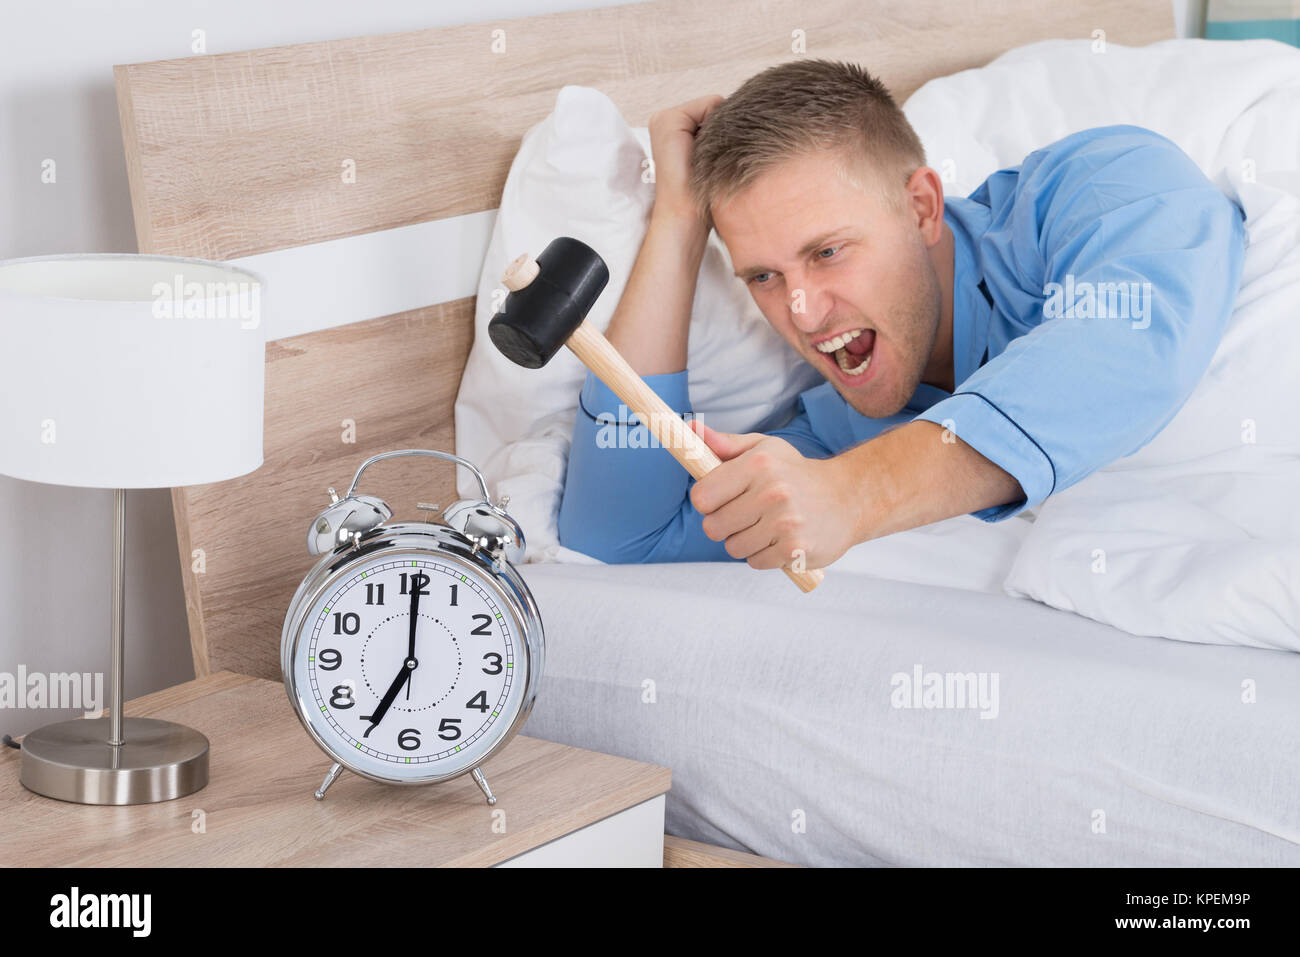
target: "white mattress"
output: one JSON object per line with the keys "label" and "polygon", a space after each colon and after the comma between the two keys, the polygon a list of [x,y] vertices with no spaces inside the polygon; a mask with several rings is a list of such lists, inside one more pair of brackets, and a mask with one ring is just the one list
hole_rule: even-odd
{"label": "white mattress", "polygon": [[[1253,648],[1199,645],[1132,635],[1063,611],[1001,594],[995,583],[1026,524],[1001,523],[995,539],[983,525],[988,562],[953,562],[951,572],[918,542],[928,533],[958,550],[980,524],[973,519],[899,537],[887,548],[859,547],[830,569],[822,587],[804,596],[782,574],[729,563],[634,565],[527,564],[521,567],[542,611],[547,641],[545,674],[526,734],[668,766],[674,777],[666,808],[668,833],[812,865],[1300,865],[1300,694],[1300,654]],[[977,709],[892,707],[893,676],[919,667],[924,671],[997,674],[997,717],[981,718]],[[936,581],[949,576],[958,587],[891,580],[884,575],[919,578],[926,563]],[[1243,682],[1254,682],[1255,703],[1243,702]]]}

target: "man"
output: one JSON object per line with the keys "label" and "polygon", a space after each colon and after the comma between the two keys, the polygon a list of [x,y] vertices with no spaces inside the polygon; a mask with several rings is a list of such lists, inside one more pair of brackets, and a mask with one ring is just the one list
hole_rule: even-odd
{"label": "man", "polygon": [[590,373],[581,391],[559,520],[561,543],[611,563],[743,559],[756,568],[825,567],[858,542],[966,513],[991,521],[1005,520],[1149,442],[1186,402],[1221,340],[1240,281],[1245,245],[1244,216],[1172,142],[1148,130],[1122,125],[1082,131],[1030,154],[1019,167],[997,171],[967,198],[946,198],[914,131],[883,85],[854,64],[802,59],[758,73],[728,98],[702,97],[650,119],[657,194],[648,233],[606,336],[677,412],[690,413],[685,365],[691,301],[709,230],[715,228],[768,323],[828,381],[801,394],[793,420],[769,434],[721,434],[694,420],[691,425],[724,462],[697,482],[663,449],[636,442],[600,448],[596,432],[621,412],[618,397]]}

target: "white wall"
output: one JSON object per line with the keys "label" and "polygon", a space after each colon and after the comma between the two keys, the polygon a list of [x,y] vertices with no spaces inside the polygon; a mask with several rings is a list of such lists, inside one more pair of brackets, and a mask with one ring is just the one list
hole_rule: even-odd
{"label": "white wall", "polygon": [[[0,259],[70,252],[135,252],[136,247],[111,68],[115,64],[189,56],[192,30],[205,30],[208,54],[611,5],[625,0],[463,0],[436,3],[408,0],[358,4],[345,0],[47,0],[43,3],[5,3],[0,38]],[[41,485],[0,477],[0,672],[107,671],[111,599],[112,492]],[[127,494],[127,698],[193,678],[170,497],[166,490],[145,490]],[[0,710],[0,732],[19,734],[72,712]],[[1178,36],[1200,35],[1205,0],[1172,0]],[[41,163],[49,157],[57,162],[57,183],[41,183]]]}

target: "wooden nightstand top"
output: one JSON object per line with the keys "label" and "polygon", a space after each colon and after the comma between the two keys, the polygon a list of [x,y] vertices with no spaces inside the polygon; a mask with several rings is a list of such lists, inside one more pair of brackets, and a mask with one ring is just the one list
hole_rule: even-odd
{"label": "wooden nightstand top", "polygon": [[[199,730],[210,740],[210,782],[204,789],[173,801],[124,807],[75,805],[34,795],[19,784],[20,751],[0,748],[0,810],[7,826],[0,833],[0,864],[41,866],[486,866],[501,862],[667,792],[672,774],[665,768],[518,735],[483,767],[499,803],[490,808],[469,776],[431,786],[388,786],[344,772],[321,802],[312,797],[331,763],[302,729],[280,683],[225,671],[128,702],[125,714],[171,719]],[[504,834],[493,830],[494,812],[504,811]],[[203,834],[193,831],[201,817],[193,812],[202,810]]]}

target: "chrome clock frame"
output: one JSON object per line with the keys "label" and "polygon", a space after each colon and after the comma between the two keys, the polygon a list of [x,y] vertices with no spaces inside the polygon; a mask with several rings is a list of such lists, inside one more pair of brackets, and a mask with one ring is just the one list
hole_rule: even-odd
{"label": "chrome clock frame", "polygon": [[[445,511],[449,518],[465,513],[468,506],[479,506],[478,516],[499,516],[507,521],[513,534],[493,537],[469,535],[448,525],[429,522],[380,523],[365,531],[353,530],[348,539],[320,557],[299,586],[288,608],[281,636],[281,661],[286,691],[297,716],[310,738],[335,762],[315,796],[319,801],[343,769],[380,783],[406,785],[434,784],[470,773],[491,805],[496,802],[480,766],[501,750],[522,727],[532,710],[544,668],[544,630],[534,598],[510,559],[523,553],[522,531],[514,542],[508,541],[519,528],[500,507],[489,502],[481,474],[469,462],[447,453],[405,449],[367,459],[356,476],[379,459],[410,454],[432,455],[456,461],[474,471],[486,496],[483,503],[456,502]],[[364,564],[389,556],[444,561],[467,570],[488,585],[518,624],[518,644],[526,675],[517,714],[472,767],[444,773],[403,777],[379,775],[357,767],[324,740],[308,718],[308,709],[314,706],[298,686],[294,663],[311,611],[324,594]],[[354,500],[355,480],[346,501]]]}

